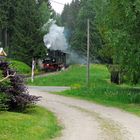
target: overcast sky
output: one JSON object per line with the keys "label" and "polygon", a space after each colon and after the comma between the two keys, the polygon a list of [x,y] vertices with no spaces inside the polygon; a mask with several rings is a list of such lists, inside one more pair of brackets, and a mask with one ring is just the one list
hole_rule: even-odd
{"label": "overcast sky", "polygon": [[[56,12],[61,14],[61,13],[63,9],[64,5],[58,4],[59,3],[65,4],[68,3],[69,3],[73,0],[50,0],[52,7]],[[57,3],[55,2],[59,2]],[[53,3],[53,1],[54,1],[54,2]]]}

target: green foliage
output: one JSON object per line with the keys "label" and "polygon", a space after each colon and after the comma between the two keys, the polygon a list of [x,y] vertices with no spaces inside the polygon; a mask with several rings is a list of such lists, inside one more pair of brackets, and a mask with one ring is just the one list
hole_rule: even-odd
{"label": "green foliage", "polygon": [[[36,103],[35,102],[39,100],[40,97],[33,96],[28,94],[28,91],[25,85],[24,84],[24,80],[22,76],[18,74],[12,69],[10,67],[8,63],[9,62],[2,62],[1,60],[0,64],[0,68],[2,72],[2,79],[0,79],[0,93],[6,94],[5,95],[6,98],[2,98],[5,100],[1,100],[4,102],[2,103],[5,103],[9,110],[17,110],[22,111],[28,108],[32,105]],[[8,102],[7,100],[7,97],[8,98]]]}
{"label": "green foliage", "polygon": [[68,28],[70,32],[69,39],[70,44],[72,49],[76,50],[79,54],[86,55],[87,45],[87,19],[91,20],[90,21],[90,56],[91,60],[101,59],[100,58],[99,50],[102,48],[102,40],[101,38],[98,30],[95,23],[95,17],[96,15],[94,6],[94,1],[88,1],[84,0],[80,1],[76,0],[71,3],[72,4],[65,5],[64,10],[62,14],[62,21],[66,27],[67,28]]}
{"label": "green foliage", "polygon": [[12,37],[14,28],[13,28],[15,17],[16,19],[15,14],[15,9],[18,2],[17,0],[4,0],[0,1],[0,39],[2,47],[5,47],[9,56],[11,55],[10,51],[11,47]]}
{"label": "green foliage", "polygon": [[[9,18],[8,20],[9,13],[11,2],[11,0],[7,0],[7,1],[2,0],[1,2],[0,0],[0,28],[4,29],[4,28],[8,27],[8,22]],[[5,10],[6,9],[8,10]]]}
{"label": "green foliage", "polygon": [[[8,104],[7,106],[8,100],[8,95],[7,97],[4,93],[0,92],[0,111],[3,111],[8,110]],[[2,83],[0,83],[0,88],[2,86],[6,88],[7,86],[8,88],[8,82],[6,81]],[[0,81],[3,77],[2,72],[0,69]]]}
{"label": "green foliage", "polygon": [[12,37],[12,49],[13,49],[12,53],[12,57],[14,57],[14,58],[22,61],[30,65],[31,65],[32,59],[33,58],[38,58],[42,56],[45,52],[43,46],[42,36],[40,30],[40,26],[39,15],[36,4],[34,0],[29,1],[24,0],[26,1],[19,1],[16,10],[16,17],[14,27],[14,33]]}
{"label": "green foliage", "polygon": [[42,26],[49,20],[50,16],[50,4],[48,0],[40,0],[37,2],[34,0],[29,0],[31,1],[25,0],[26,1],[18,0],[10,0],[4,1],[2,0],[0,3],[0,40],[2,43],[2,47],[7,47],[6,49],[9,57],[22,61],[30,65],[31,65],[32,58],[38,59],[39,58],[43,57],[45,54],[45,48],[43,42],[43,37],[44,33],[41,30]]}
{"label": "green foliage", "polygon": [[95,0],[96,6],[96,11],[97,15],[96,18],[97,24],[103,39],[106,45],[105,46],[106,49],[102,50],[102,54],[105,54],[104,57],[106,58],[106,52],[107,48],[111,48],[112,55],[110,55],[110,59],[112,59],[114,64],[119,64],[124,72],[125,74],[132,83],[138,83],[138,82],[140,78],[139,72],[140,62],[140,49],[139,45],[140,43],[139,39],[140,35],[139,29],[140,21],[139,19],[140,15],[140,11],[138,8],[140,4],[137,0],[131,1],[127,0],[123,1],[116,0],[110,1],[100,0]]}
{"label": "green foliage", "polygon": [[62,26],[61,15],[56,13],[55,14],[53,19],[57,22],[55,23],[59,26]]}
{"label": "green foliage", "polygon": [[59,133],[61,128],[58,125],[56,118],[52,113],[41,107],[36,107],[28,110],[27,112],[23,113],[5,112],[0,113],[0,139],[3,140],[49,140],[55,137]]}
{"label": "green foliage", "polygon": [[64,9],[61,16],[63,25],[64,25],[70,29],[70,30],[74,30],[75,28],[75,27],[77,20],[78,15],[80,8],[80,1],[78,0],[73,0],[70,4],[66,4],[64,7]]}
{"label": "green foliage", "polygon": [[40,3],[39,10],[40,19],[41,19],[42,26],[46,23],[47,23],[50,17],[50,7],[46,4],[48,4],[48,0],[46,3],[46,1],[42,1],[44,2]]}
{"label": "green foliage", "polygon": [[7,102],[9,101],[7,96],[3,93],[0,93],[0,111],[4,111],[9,109],[8,108]]}
{"label": "green foliage", "polygon": [[[118,0],[91,0],[87,1],[85,0],[81,0],[79,6],[78,1],[74,1],[70,4],[65,5],[64,10],[62,14],[62,20],[64,24],[70,31],[70,36],[69,40],[71,47],[78,51],[79,53],[86,54],[87,34],[87,19],[90,19],[90,48],[91,58],[101,60],[101,62],[112,64],[118,64],[121,68],[125,77],[132,83],[135,84],[139,82],[140,78],[140,73],[139,75],[140,67],[140,40],[139,41],[140,35],[139,27],[140,25],[140,9],[139,11],[140,3],[136,0],[131,1],[129,0],[122,1]],[[74,6],[78,6],[76,7],[74,11]]]}

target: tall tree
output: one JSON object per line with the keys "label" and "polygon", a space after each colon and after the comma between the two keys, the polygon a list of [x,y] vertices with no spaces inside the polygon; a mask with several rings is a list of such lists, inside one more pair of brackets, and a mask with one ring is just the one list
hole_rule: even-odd
{"label": "tall tree", "polygon": [[80,1],[78,0],[71,0],[73,1],[69,4],[66,4],[64,7],[64,9],[61,16],[62,18],[62,20],[63,24],[72,30],[74,30],[77,20],[78,15],[80,8]]}
{"label": "tall tree", "polygon": [[2,0],[1,2],[0,0],[0,35],[1,43],[2,47],[7,47],[8,45],[8,30],[10,27],[8,23],[9,23],[10,19],[10,12],[12,4],[11,6],[11,0],[7,0],[7,1]]}
{"label": "tall tree", "polygon": [[50,4],[48,0],[39,0],[38,7],[40,18],[41,26],[43,26],[47,21],[48,23],[49,18],[50,20],[51,14],[51,10],[52,12]]}
{"label": "tall tree", "polygon": [[80,1],[78,0],[72,0],[72,1],[70,4],[66,4],[64,7],[64,9],[61,15],[62,23],[65,27],[65,31],[67,35],[68,42],[70,43],[71,38],[74,32],[76,24],[77,24],[77,20],[80,9]]}
{"label": "tall tree", "polygon": [[[98,13],[97,19],[100,32],[106,44],[106,48],[111,48],[113,51],[112,56],[113,62],[114,64],[118,64],[125,73],[126,76],[127,74],[128,79],[134,83],[137,83],[140,78],[139,69],[140,71],[140,49],[139,45],[140,43],[139,39],[140,35],[139,27],[140,23],[139,16],[140,18],[140,9],[139,11],[140,3],[136,0],[131,1],[129,0],[122,1],[116,0],[110,0],[104,1],[106,0],[100,0],[101,3],[105,3],[102,6],[95,0],[98,4],[98,8],[96,8],[96,12]],[[99,5],[101,6],[99,9]]]}
{"label": "tall tree", "polygon": [[90,21],[90,52],[91,60],[100,59],[100,57],[98,51],[101,49],[102,45],[102,41],[100,37],[100,35],[97,28],[96,27],[95,20],[96,12],[95,14],[94,2],[90,0],[89,1],[83,0],[81,0],[81,2],[80,6],[81,6],[77,19],[77,23],[76,24],[74,33],[71,40],[71,44],[72,48],[76,49],[76,50],[85,55],[86,55],[87,45],[87,19],[91,20]]}
{"label": "tall tree", "polygon": [[13,57],[20,60],[25,62],[26,63],[31,64],[32,58],[38,58],[44,55],[42,54],[45,53],[43,46],[43,36],[40,29],[41,25],[40,15],[39,14],[37,5],[35,1],[33,0],[23,0],[25,1],[19,0],[18,3],[16,10],[16,19],[14,22],[14,30],[12,45],[13,52],[12,57]]}
{"label": "tall tree", "polygon": [[30,61],[30,57],[34,57],[37,58],[41,56],[42,56],[43,51],[45,53],[44,49],[43,48],[43,34],[41,31],[41,27],[49,20],[50,16],[50,8],[51,8],[50,4],[48,0],[37,0],[39,1],[33,0],[29,0],[31,1],[25,0],[26,1],[18,0],[20,1],[14,0],[1,0],[0,3],[0,39],[2,43],[3,48],[4,47],[8,46],[7,49],[9,53],[8,57],[12,57],[23,61],[29,64],[31,60]]}

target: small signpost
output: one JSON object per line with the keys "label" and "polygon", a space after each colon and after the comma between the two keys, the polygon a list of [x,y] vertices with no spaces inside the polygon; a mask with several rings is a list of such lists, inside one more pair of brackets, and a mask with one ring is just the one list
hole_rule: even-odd
{"label": "small signpost", "polygon": [[31,82],[34,82],[34,74],[35,64],[35,60],[33,58],[32,63],[32,71],[31,78]]}

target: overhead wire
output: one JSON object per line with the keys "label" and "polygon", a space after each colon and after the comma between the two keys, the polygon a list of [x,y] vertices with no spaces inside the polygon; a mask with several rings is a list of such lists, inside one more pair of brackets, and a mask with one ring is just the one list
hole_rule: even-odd
{"label": "overhead wire", "polygon": [[66,5],[63,3],[62,3],[52,0],[49,1],[62,5]]}

